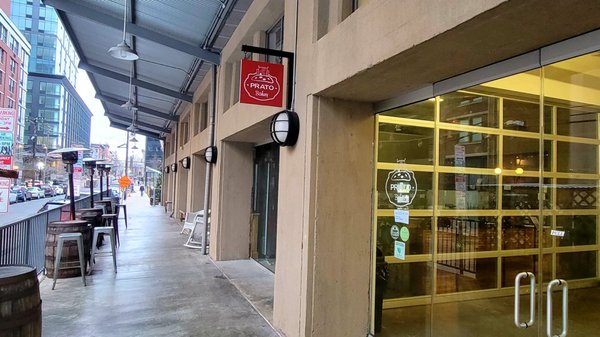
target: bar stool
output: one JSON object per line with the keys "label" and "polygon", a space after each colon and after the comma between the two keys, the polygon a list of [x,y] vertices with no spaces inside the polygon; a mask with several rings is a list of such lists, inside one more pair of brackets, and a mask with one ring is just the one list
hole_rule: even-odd
{"label": "bar stool", "polygon": [[86,286],[85,273],[85,265],[83,238],[82,233],[61,233],[58,237],[57,247],[54,268],[54,276],[52,290],[54,290],[57,278],[58,272],[60,269],[60,264],[63,246],[65,241],[74,240],[77,242],[79,263],[81,273],[84,286]]}
{"label": "bar stool", "polygon": [[128,224],[127,221],[127,209],[126,204],[117,204],[116,206],[117,220],[119,216],[121,208],[122,208],[124,213],[124,217],[126,229],[127,229]]}
{"label": "bar stool", "polygon": [[113,264],[114,272],[117,273],[116,257],[115,244],[115,231],[114,227],[95,227],[93,234],[93,241],[91,257],[90,262],[90,268],[89,272],[91,275],[92,268],[95,264],[94,259],[97,252],[96,244],[98,236],[101,234],[105,234],[110,237],[111,251],[112,256],[113,260]]}
{"label": "bar stool", "polygon": [[114,228],[114,232],[116,239],[116,245],[120,245],[119,239],[118,222],[118,214],[104,214],[100,217],[102,217],[102,221],[104,225],[105,226]]}

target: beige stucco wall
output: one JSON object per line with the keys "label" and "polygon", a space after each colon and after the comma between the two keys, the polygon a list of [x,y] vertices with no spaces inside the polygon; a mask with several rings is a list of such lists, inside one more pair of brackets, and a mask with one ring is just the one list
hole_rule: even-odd
{"label": "beige stucco wall", "polygon": [[[257,32],[265,31],[284,15],[284,50],[294,52],[296,56],[295,110],[300,118],[300,135],[296,146],[280,149],[277,257],[273,321],[276,327],[287,336],[365,336],[369,330],[370,291],[374,118],[371,103],[393,97],[460,73],[474,69],[586,31],[599,26],[600,2],[590,0],[574,1],[544,1],[464,0],[459,3],[440,0],[425,1],[387,0],[370,1],[339,23],[340,15],[329,13],[328,33],[317,39],[318,14],[323,0],[255,0],[222,53],[222,63],[219,69],[218,109],[216,143],[220,154],[212,178],[211,257],[217,260],[248,258],[249,221],[252,180],[252,148],[263,140],[253,128],[264,125],[278,109],[243,105],[232,102],[236,89],[230,84],[242,54],[241,45],[258,41]],[[190,141],[189,152],[194,153],[208,146],[208,137],[204,131]],[[549,29],[539,29],[550,20],[555,23]],[[195,190],[201,185],[196,181],[187,187]]]}

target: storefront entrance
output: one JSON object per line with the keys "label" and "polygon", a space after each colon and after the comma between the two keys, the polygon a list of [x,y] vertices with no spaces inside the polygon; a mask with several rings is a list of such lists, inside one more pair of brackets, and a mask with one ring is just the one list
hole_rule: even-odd
{"label": "storefront entrance", "polygon": [[385,256],[386,270],[380,262],[374,275],[382,276],[374,282],[384,294],[382,329],[372,324],[377,336],[442,336],[446,337],[515,336],[593,336],[600,332],[599,215],[598,186],[600,182],[599,159],[600,53],[593,53],[496,80],[377,114],[376,185],[374,229],[377,248]]}
{"label": "storefront entrance", "polygon": [[254,161],[254,173],[252,209],[251,232],[251,257],[253,258],[270,270],[275,272],[277,226],[277,207],[278,183],[279,161],[279,146],[274,143],[256,147]]}

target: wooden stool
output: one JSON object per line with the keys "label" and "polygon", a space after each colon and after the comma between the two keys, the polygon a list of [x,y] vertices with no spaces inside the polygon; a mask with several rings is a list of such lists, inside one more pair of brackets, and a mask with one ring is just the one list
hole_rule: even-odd
{"label": "wooden stool", "polygon": [[116,214],[118,215],[117,218],[119,217],[121,208],[122,208],[124,213],[124,217],[126,228],[126,230],[128,226],[127,219],[127,208],[125,204],[117,204],[116,207]]}

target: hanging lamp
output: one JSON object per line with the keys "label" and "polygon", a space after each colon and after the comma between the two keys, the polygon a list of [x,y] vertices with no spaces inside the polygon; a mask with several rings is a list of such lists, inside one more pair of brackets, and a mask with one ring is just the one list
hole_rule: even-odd
{"label": "hanging lamp", "polygon": [[127,44],[126,39],[126,32],[127,10],[127,0],[124,0],[124,8],[123,31],[123,39],[120,43],[113,47],[109,49],[108,53],[113,57],[118,59],[132,61],[139,59],[139,57],[135,51]]}

